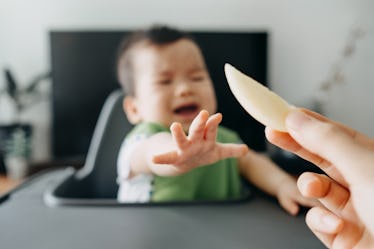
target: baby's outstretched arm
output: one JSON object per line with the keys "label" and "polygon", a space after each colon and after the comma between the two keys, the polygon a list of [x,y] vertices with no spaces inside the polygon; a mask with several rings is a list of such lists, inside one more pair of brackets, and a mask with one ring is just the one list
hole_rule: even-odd
{"label": "baby's outstretched arm", "polygon": [[240,157],[246,154],[248,150],[247,146],[243,144],[222,144],[216,142],[216,138],[218,126],[222,119],[222,115],[220,114],[209,115],[208,111],[202,110],[193,121],[190,127],[188,136],[186,136],[180,123],[173,123],[170,128],[175,147],[175,149],[167,152],[154,155],[152,162],[157,165],[167,165],[174,169],[176,175],[184,173],[203,165],[207,165],[226,158],[233,157]]}

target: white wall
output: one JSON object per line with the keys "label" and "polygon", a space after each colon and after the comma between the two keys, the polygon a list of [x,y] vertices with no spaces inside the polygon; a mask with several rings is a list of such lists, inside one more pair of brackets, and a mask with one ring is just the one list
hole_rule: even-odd
{"label": "white wall", "polygon": [[[352,26],[357,25],[367,33],[357,44],[356,52],[344,67],[346,84],[335,88],[330,94],[330,98],[326,104],[326,114],[355,128],[373,137],[374,133],[374,116],[369,109],[374,106],[374,70],[372,70],[374,63],[374,21],[372,15],[374,4],[373,0],[316,0],[312,1],[292,0],[185,0],[181,1],[167,0],[150,1],[142,0],[105,0],[100,1],[84,0],[67,0],[63,1],[51,0],[0,0],[0,68],[7,66],[11,67],[21,82],[25,82],[36,74],[50,69],[48,31],[52,29],[120,29],[142,27],[156,22],[170,24],[186,29],[241,30],[268,30],[271,35],[270,48],[269,83],[275,91],[291,102],[297,105],[309,106],[319,86],[326,78],[332,65],[339,59]],[[48,102],[43,102],[30,108],[23,118],[29,120],[36,125],[35,158],[40,159],[48,158],[50,151],[50,108]],[[9,121],[10,107],[4,96],[0,101],[0,123]],[[0,90],[4,85],[4,78],[0,76]]]}

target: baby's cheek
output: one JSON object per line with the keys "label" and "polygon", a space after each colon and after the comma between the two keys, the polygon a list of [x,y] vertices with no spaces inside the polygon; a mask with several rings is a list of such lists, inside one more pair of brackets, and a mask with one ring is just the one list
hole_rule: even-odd
{"label": "baby's cheek", "polygon": [[217,105],[216,98],[213,92],[208,95],[202,97],[206,103],[205,104],[206,108],[209,113],[209,114],[213,114],[217,112]]}

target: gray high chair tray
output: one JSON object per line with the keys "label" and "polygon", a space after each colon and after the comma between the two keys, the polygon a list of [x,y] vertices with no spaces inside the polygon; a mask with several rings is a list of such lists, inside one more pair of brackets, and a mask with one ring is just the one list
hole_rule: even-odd
{"label": "gray high chair tray", "polygon": [[193,248],[238,249],[244,248],[265,249],[312,249],[325,248],[309,230],[305,224],[303,214],[296,217],[291,216],[281,209],[273,200],[261,195],[255,196],[248,201],[224,204],[179,205],[149,206],[83,205],[67,205],[50,207],[43,200],[43,196],[47,188],[54,186],[73,174],[73,169],[63,169],[43,173],[29,180],[14,191],[3,196],[0,206],[0,238],[1,248],[56,249],[101,249],[105,248],[154,249],[189,249]]}
{"label": "gray high chair tray", "polygon": [[[257,194],[251,199],[246,192],[241,199],[224,202],[187,203],[165,203],[161,205],[143,204],[130,205],[116,203],[117,186],[116,181],[116,158],[123,137],[131,127],[122,113],[122,91],[114,91],[107,100],[100,115],[83,169],[77,171],[70,167],[49,171],[33,176],[16,189],[0,197],[0,248],[47,248],[69,249],[82,248],[127,248],[131,249],[162,248],[189,248],[260,248],[291,248],[315,249],[324,247],[306,226],[304,220],[305,212],[295,217],[288,214],[271,198],[262,194]],[[119,136],[118,131],[124,131]]]}

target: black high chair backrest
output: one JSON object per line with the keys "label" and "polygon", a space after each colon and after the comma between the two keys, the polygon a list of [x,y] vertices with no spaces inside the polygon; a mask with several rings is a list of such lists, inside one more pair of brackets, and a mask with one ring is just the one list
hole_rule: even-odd
{"label": "black high chair backrest", "polygon": [[112,92],[107,98],[100,113],[91,141],[84,167],[77,172],[71,168],[67,168],[65,177],[44,192],[44,197],[46,204],[51,206],[72,205],[87,205],[116,204],[116,198],[118,187],[116,180],[117,176],[117,159],[119,150],[122,142],[125,136],[133,126],[128,122],[122,107],[124,95],[121,89]]}
{"label": "black high chair backrest", "polygon": [[97,123],[94,132],[86,159],[86,162],[82,170],[77,173],[77,178],[88,178],[92,183],[92,187],[94,190],[94,195],[97,197],[110,197],[115,198],[118,186],[116,182],[117,172],[116,168],[119,149],[125,136],[130,130],[132,126],[128,121],[123,110],[122,104],[124,95],[122,90],[118,89],[111,93],[108,97],[102,109]]}

